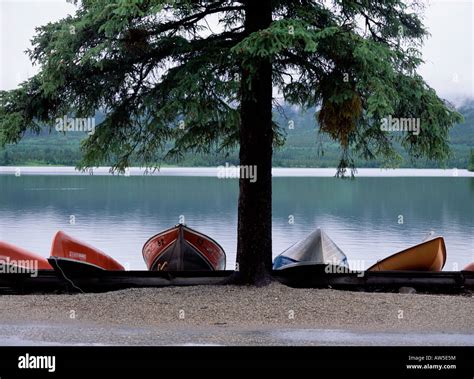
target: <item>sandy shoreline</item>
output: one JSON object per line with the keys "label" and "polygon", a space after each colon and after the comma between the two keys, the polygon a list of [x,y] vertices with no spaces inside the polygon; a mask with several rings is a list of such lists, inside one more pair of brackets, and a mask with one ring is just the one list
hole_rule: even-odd
{"label": "sandy shoreline", "polygon": [[264,288],[225,286],[204,286],[149,289],[134,289],[98,294],[0,296],[0,344],[42,343],[71,344],[149,344],[154,345],[195,344],[241,345],[278,344],[302,345],[341,344],[451,344],[474,345],[474,302],[472,296],[446,296],[434,295],[348,292],[331,290],[294,289],[276,283]]}

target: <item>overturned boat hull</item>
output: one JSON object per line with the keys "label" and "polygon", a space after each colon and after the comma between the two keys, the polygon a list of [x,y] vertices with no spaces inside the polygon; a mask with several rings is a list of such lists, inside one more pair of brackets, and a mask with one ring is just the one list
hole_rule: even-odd
{"label": "overturned boat hull", "polygon": [[226,256],[222,247],[215,241],[209,237],[182,224],[180,224],[150,238],[145,244],[142,251],[143,257],[147,266],[150,271],[207,271],[224,270],[226,265]]}
{"label": "overturned boat hull", "polygon": [[348,269],[348,265],[347,258],[340,248],[334,243],[324,231],[318,228],[302,240],[296,243],[275,258],[273,266],[273,270],[279,270],[297,266],[313,266],[326,265],[341,266]]}
{"label": "overturned boat hull", "polygon": [[[0,266],[4,267],[4,271],[15,271],[21,270],[25,271],[44,270],[52,270],[53,268],[48,262],[46,258],[16,246],[0,241]],[[10,269],[5,268],[10,266]]]}
{"label": "overturned boat hull", "polygon": [[419,271],[441,271],[445,265],[447,253],[443,237],[437,237],[394,254],[378,262],[366,270],[369,271],[390,271],[394,270]]}
{"label": "overturned boat hull", "polygon": [[55,269],[70,273],[79,273],[99,271],[105,270],[110,271],[121,271],[125,270],[121,264],[100,250],[74,238],[61,231],[59,231],[55,236],[52,244],[51,255],[49,262]]}

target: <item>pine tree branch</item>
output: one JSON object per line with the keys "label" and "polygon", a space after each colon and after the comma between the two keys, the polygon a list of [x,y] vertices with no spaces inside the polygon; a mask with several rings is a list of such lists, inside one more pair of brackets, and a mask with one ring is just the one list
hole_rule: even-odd
{"label": "pine tree branch", "polygon": [[173,30],[177,30],[183,27],[190,26],[195,24],[199,21],[210,15],[214,14],[219,13],[243,10],[245,9],[244,6],[228,6],[224,7],[210,7],[204,11],[200,12],[184,18],[178,21],[174,21],[163,24],[153,31],[146,34],[149,36],[154,36],[159,35],[165,32]]}

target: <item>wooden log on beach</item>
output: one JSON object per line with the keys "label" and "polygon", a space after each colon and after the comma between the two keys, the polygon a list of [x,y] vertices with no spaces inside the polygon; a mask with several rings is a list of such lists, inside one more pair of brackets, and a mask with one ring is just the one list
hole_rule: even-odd
{"label": "wooden log on beach", "polygon": [[4,273],[0,274],[0,294],[19,294],[42,293],[58,292],[67,290],[67,286],[63,279],[57,276],[55,272],[51,270],[40,270],[34,274],[26,273]]}
{"label": "wooden log on beach", "polygon": [[[6,273],[0,274],[0,294],[9,294],[83,292],[101,292],[132,288],[205,285],[214,285],[222,283],[233,271],[194,272],[124,271],[99,271],[84,273],[77,272],[71,275],[56,271],[46,270],[41,270],[35,275],[24,273]],[[397,292],[403,287],[409,287],[414,289],[418,292],[431,293],[462,293],[474,291],[474,272],[423,272],[403,271],[326,273],[323,267],[315,266],[301,266],[282,270],[274,271],[274,277],[283,284],[297,288],[330,288],[342,290],[362,291]]]}
{"label": "wooden log on beach", "polygon": [[329,274],[325,273],[324,267],[312,266],[298,266],[275,272],[276,276],[280,282],[292,287],[303,288],[331,288],[345,290],[379,291],[392,292],[397,292],[402,287],[413,287],[417,292],[436,293],[461,293],[467,290],[474,291],[474,273],[470,272],[430,272],[408,271],[353,272]]}
{"label": "wooden log on beach", "polygon": [[130,288],[162,287],[177,286],[211,285],[220,283],[232,273],[232,271],[191,272],[193,271],[183,272],[153,271],[119,271],[115,272],[109,271],[103,271],[93,276],[76,274],[71,276],[66,276],[61,272],[63,279],[69,282],[69,290],[74,292],[78,291],[89,292],[100,292]]}

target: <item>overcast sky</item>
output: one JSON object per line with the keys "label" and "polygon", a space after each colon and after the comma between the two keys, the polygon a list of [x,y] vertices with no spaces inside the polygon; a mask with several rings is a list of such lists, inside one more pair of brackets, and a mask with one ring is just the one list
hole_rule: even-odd
{"label": "overcast sky", "polygon": [[[464,97],[474,97],[474,61],[473,56],[474,34],[474,0],[427,0],[427,6],[424,17],[424,22],[431,34],[423,49],[423,58],[426,63],[420,68],[420,72],[428,83],[437,90],[440,95],[457,103]],[[19,83],[32,75],[36,72],[36,68],[32,66],[24,51],[30,47],[30,40],[34,34],[34,28],[48,22],[57,20],[74,13],[75,6],[63,0],[0,0],[0,89],[4,90],[15,88]]]}

